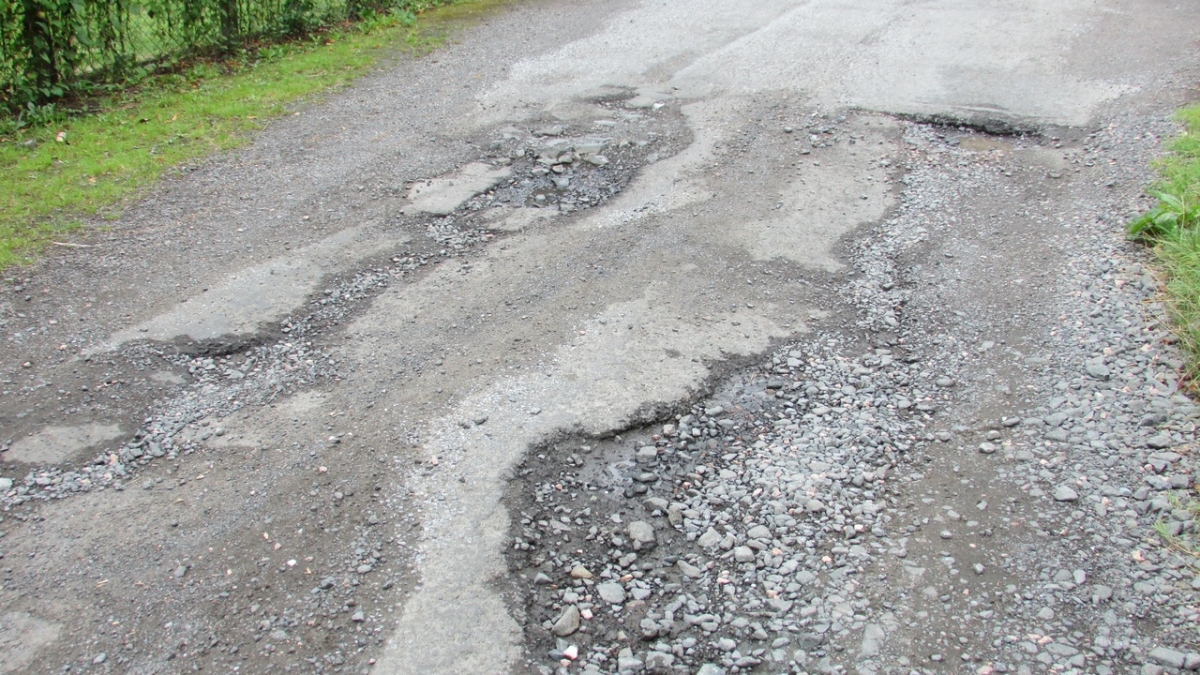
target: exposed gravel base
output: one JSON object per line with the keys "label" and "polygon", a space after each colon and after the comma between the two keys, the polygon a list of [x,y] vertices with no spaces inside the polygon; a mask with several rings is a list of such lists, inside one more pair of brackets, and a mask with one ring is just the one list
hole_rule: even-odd
{"label": "exposed gravel base", "polygon": [[[1142,253],[1119,238],[1126,207],[1115,184],[1141,178],[1102,174],[1107,152],[1147,152],[1137,135],[1097,134],[1059,152],[1051,139],[998,139],[911,125],[902,208],[851,252],[858,275],[846,294],[858,310],[860,333],[830,334],[784,347],[761,367],[724,382],[714,395],[662,425],[608,440],[564,440],[527,461],[511,493],[514,593],[526,613],[532,672],[824,673],[1159,673],[1200,669],[1200,580],[1195,553],[1197,538],[1194,431],[1200,408],[1178,390],[1179,357],[1152,301],[1156,281],[1141,267]],[[1094,181],[1089,203],[1054,204],[1054,185],[1063,180]],[[1008,199],[1016,220],[1003,224],[973,218],[973,204]],[[1045,192],[1015,194],[1004,180],[1017,171],[1045,172]],[[990,276],[988,257],[1000,258],[1004,276]]]}
{"label": "exposed gravel base", "polygon": [[[686,140],[677,108],[628,109],[624,102],[633,93],[596,102],[595,120],[572,126],[556,124],[507,125],[488,135],[482,161],[512,169],[510,177],[446,215],[398,214],[381,227],[425,234],[371,268],[329,280],[329,285],[303,308],[251,341],[223,340],[178,345],[136,344],[112,354],[83,358],[82,368],[105,370],[102,388],[122,387],[156,369],[172,371],[185,386],[150,408],[134,437],[102,447],[89,463],[38,467],[21,476],[0,477],[0,506],[16,506],[30,501],[61,498],[95,489],[123,489],[137,469],[163,456],[172,459],[201,449],[203,441],[224,431],[210,424],[249,405],[263,405],[338,375],[337,365],[327,349],[333,330],[363,309],[365,302],[395,281],[414,282],[430,264],[449,258],[463,258],[463,269],[469,269],[471,255],[480,246],[523,226],[504,220],[518,206],[551,218],[602,205],[621,191],[644,163],[657,161],[659,153],[673,154]],[[44,381],[35,381],[13,392],[23,398],[46,397],[51,390]],[[0,440],[0,454],[10,449],[14,439]],[[405,364],[417,373],[427,364],[416,362]]]}

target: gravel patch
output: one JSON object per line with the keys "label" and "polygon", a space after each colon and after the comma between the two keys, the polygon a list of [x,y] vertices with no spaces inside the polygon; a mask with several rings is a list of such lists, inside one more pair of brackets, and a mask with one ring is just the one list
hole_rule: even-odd
{"label": "gravel patch", "polygon": [[[513,518],[509,556],[517,608],[526,615],[529,668],[539,672],[668,673],[1059,673],[1178,672],[1199,668],[1200,584],[1197,567],[1194,432],[1200,409],[1179,388],[1180,359],[1154,299],[1156,282],[1119,233],[1124,210],[1111,178],[1082,193],[1095,204],[1053,204],[1057,180],[1091,180],[1107,152],[1146,152],[1132,135],[1097,134],[1069,143],[1052,138],[1000,138],[912,124],[901,209],[847,249],[857,272],[845,295],[857,310],[857,327],[784,346],[762,364],[716,384],[713,392],[655,426],[604,439],[569,438],[546,446],[524,463],[509,497]],[[994,204],[1016,197],[1028,223],[1008,229],[958,204],[971,200]],[[1044,172],[1045,193],[1014,195],[1007,179],[1017,172]],[[990,256],[1007,267],[1006,289],[981,284]],[[1068,225],[1049,233],[1043,221],[1079,207]]]}

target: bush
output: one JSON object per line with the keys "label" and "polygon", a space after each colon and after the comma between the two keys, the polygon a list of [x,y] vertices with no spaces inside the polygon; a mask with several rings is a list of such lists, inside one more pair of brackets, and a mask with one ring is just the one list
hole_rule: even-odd
{"label": "bush", "polygon": [[98,85],[127,83],[154,68],[170,64],[173,60],[207,52],[228,52],[252,40],[277,39],[301,34],[339,22],[389,14],[395,11],[408,14],[438,3],[427,0],[0,0],[0,110],[15,115]]}

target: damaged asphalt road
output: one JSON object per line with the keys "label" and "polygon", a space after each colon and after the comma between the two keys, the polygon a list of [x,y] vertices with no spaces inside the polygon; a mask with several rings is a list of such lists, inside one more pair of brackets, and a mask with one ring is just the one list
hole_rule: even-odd
{"label": "damaged asphalt road", "polygon": [[398,60],[345,92],[275,123],[249,148],[180,173],[80,247],[7,275],[0,298],[0,672],[759,673],[1160,673],[1200,668],[1196,561],[1154,534],[1156,522],[1184,544],[1200,534],[1182,506],[1194,492],[1196,407],[1180,391],[1179,364],[1139,251],[1121,240],[1123,219],[1140,208],[1147,163],[1199,70],[1194,48],[1158,37],[1200,22],[1197,7],[1082,3],[936,6],[901,3],[527,3],[485,18],[430,57]]}

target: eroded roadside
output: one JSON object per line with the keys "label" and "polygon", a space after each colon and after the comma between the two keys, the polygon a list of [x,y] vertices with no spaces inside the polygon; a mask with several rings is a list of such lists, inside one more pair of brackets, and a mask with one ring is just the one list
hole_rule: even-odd
{"label": "eroded roadside", "polygon": [[1130,150],[1130,137],[1099,132],[1066,149],[1050,138],[1006,137],[912,125],[906,131],[905,187],[898,213],[850,248],[856,275],[847,292],[859,321],[783,347],[762,365],[730,378],[654,425],[602,438],[568,438],[538,449],[522,464],[507,496],[513,519],[507,544],[513,602],[525,619],[526,663],[531,672],[822,672],[899,673],[1161,672],[1200,667],[1194,644],[1200,624],[1200,578],[1194,557],[1177,546],[1197,539],[1195,516],[1180,506],[1194,499],[1193,435],[1200,408],[1180,392],[1172,337],[1151,304],[1156,284],[1141,265],[1142,253],[1119,239],[1125,205],[1113,190],[1123,177],[1093,170],[1107,153]]}

